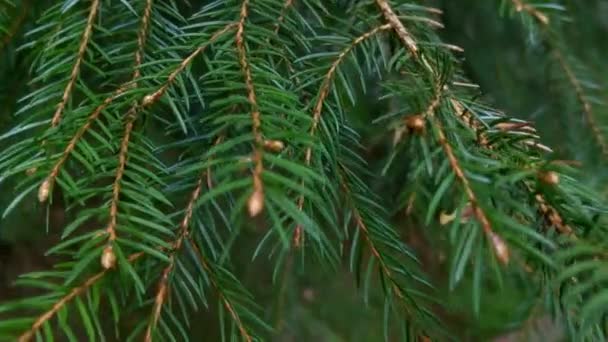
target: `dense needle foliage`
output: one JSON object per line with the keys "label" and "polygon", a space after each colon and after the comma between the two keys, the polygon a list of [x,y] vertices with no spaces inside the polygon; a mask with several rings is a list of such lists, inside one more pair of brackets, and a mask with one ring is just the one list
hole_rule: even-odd
{"label": "dense needle foliage", "polygon": [[[0,134],[1,235],[15,235],[25,224],[23,213],[41,213],[46,218],[33,229],[47,232],[51,247],[46,253],[55,266],[20,275],[14,286],[31,288],[24,296],[0,302],[0,340],[193,340],[203,311],[217,329],[204,334],[207,340],[359,340],[433,340],[486,339],[505,330],[532,329],[538,320],[548,319],[564,339],[605,341],[608,330],[608,279],[606,199],[608,136],[600,49],[608,30],[600,12],[608,10],[602,1],[455,0],[435,1],[394,0],[338,1],[316,0],[0,0],[0,123],[6,127]],[[368,311],[362,323],[347,320],[340,333],[306,335],[297,307],[337,285],[336,298],[352,292],[359,299],[320,298],[333,315],[351,316]],[[500,318],[488,328],[474,322],[490,322],[497,311]],[[298,280],[315,282],[314,291]]]}

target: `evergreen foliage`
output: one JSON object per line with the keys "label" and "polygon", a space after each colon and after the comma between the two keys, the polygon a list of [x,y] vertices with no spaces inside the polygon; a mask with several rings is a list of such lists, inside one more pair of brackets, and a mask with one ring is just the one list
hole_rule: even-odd
{"label": "evergreen foliage", "polygon": [[[440,340],[488,338],[461,334],[453,319],[457,311],[481,321],[487,306],[502,304],[507,312],[493,333],[519,327],[547,313],[572,340],[605,340],[608,329],[606,185],[608,152],[606,109],[600,99],[607,96],[594,75],[600,56],[582,49],[574,34],[585,34],[596,45],[602,40],[580,26],[593,16],[591,6],[572,1],[507,0],[497,1],[440,1],[386,0],[346,1],[300,0],[58,0],[54,1],[0,0],[0,101],[9,127],[0,134],[0,187],[12,197],[1,205],[3,219],[32,204],[46,212],[46,231],[54,231],[50,208],[59,205],[70,221],[60,228],[61,239],[46,253],[57,261],[54,268],[23,274],[15,285],[34,289],[29,296],[0,303],[0,339],[5,340],[190,340],[194,312],[209,310],[218,317],[221,339],[251,341],[276,339],[285,329],[283,308],[295,275],[319,272],[330,278],[344,269],[351,273],[363,303],[359,310],[378,310],[385,340]],[[487,26],[502,26],[530,60],[504,66],[506,73],[532,63],[525,73],[542,96],[516,109],[545,105],[539,120],[562,128],[564,135],[548,144],[532,123],[491,108],[513,90],[490,89],[491,99],[474,82],[487,83],[492,76],[476,74],[479,53],[501,55],[500,48],[458,47],[457,30],[439,30],[475,14],[483,16]],[[270,270],[275,306],[259,299],[242,270],[261,261]],[[533,301],[492,304],[493,295],[512,288],[523,289]],[[0,226],[5,231],[20,229],[14,224]],[[414,240],[425,240],[423,251]]]}

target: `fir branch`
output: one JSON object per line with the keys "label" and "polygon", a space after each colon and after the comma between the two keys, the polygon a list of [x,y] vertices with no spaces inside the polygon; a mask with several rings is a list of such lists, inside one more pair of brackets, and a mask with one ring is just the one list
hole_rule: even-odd
{"label": "fir branch", "polygon": [[236,324],[240,334],[243,339],[248,342],[252,342],[253,338],[251,334],[246,327],[237,311],[235,310],[234,305],[231,301],[226,295],[222,289],[214,275],[214,272],[211,267],[209,261],[200,250],[190,236],[191,245],[199,258],[204,269],[208,272],[210,280],[218,294],[219,299],[223,304],[228,311],[232,319]]}
{"label": "fir branch", "polygon": [[344,174],[343,166],[340,164],[340,184],[344,192],[348,199],[348,204],[352,211],[354,220],[357,227],[363,235],[369,247],[372,254],[378,261],[382,272],[391,283],[393,290],[400,300],[405,300],[405,296],[402,292],[400,287],[387,264],[383,255],[379,251],[370,235],[370,232],[354,202],[352,191],[346,181]]}
{"label": "fir branch", "polygon": [[[39,329],[75,298],[85,293],[105,276],[109,273],[109,269],[105,269],[88,278],[80,285],[72,289],[69,293],[58,300],[52,307],[37,318],[29,330],[20,335],[18,339],[19,342],[26,342],[32,340]],[[132,254],[128,258],[128,262],[134,262],[140,258],[145,254],[142,252]]]}
{"label": "fir branch", "polygon": [[[442,125],[436,118],[434,114],[440,105],[443,93],[447,88],[436,79],[434,97],[424,112],[423,116],[429,118],[435,127],[439,142],[445,154],[454,173],[461,183],[475,215],[482,227],[483,231],[493,248],[495,254],[500,261],[506,265],[509,261],[509,250],[505,241],[497,234],[493,230],[490,222],[485,212],[480,206],[477,197],[472,188],[451,146],[448,141]],[[416,41],[412,37],[405,28],[386,0],[376,0],[376,4],[380,7],[384,17],[390,24],[401,41],[410,52],[432,75],[436,74],[433,68],[419,52]]]}
{"label": "fir branch", "polygon": [[[317,128],[320,121],[324,103],[330,92],[334,75],[340,65],[343,61],[351,52],[357,46],[367,39],[382,31],[390,29],[392,25],[387,24],[378,26],[354,39],[346,48],[341,51],[328,70],[323,79],[323,82],[320,88],[318,97],[313,110],[313,121],[309,133],[310,136],[314,136]],[[296,248],[301,247],[303,240],[301,224],[295,227],[293,242]],[[312,157],[312,147],[310,146],[306,148],[305,155],[305,161],[306,167],[310,165]],[[304,204],[304,196],[303,194],[298,197],[297,203],[298,209],[302,212]]]}
{"label": "fir branch", "polygon": [[441,123],[434,115],[442,96],[443,87],[439,84],[435,92],[435,96],[431,103],[425,112],[425,114],[432,122],[437,134],[439,143],[444,151],[452,170],[462,185],[466,195],[476,217],[481,225],[485,235],[491,244],[498,259],[506,265],[509,261],[509,250],[505,241],[497,234],[493,230],[490,221],[485,212],[480,205],[476,195],[471,186],[447,138]]}
{"label": "fir branch", "polygon": [[[111,250],[111,244],[116,240],[117,236],[116,232],[118,216],[118,206],[121,189],[121,181],[126,167],[128,154],[129,142],[130,138],[140,105],[135,101],[127,113],[123,137],[120,145],[120,149],[118,157],[118,165],[114,181],[112,187],[112,198],[110,204],[109,223],[106,229],[108,236],[108,250]],[[140,69],[142,63],[148,29],[152,8],[152,0],[147,0],[142,17],[139,32],[138,30],[137,48],[135,56],[134,72],[132,78],[132,87],[137,88],[138,85],[137,80],[141,76]],[[112,263],[102,263],[103,266],[113,266]]]}
{"label": "fir branch", "polygon": [[[103,110],[117,98],[124,93],[127,88],[132,87],[128,82],[119,88],[110,96],[105,99],[90,115],[85,123],[72,138],[66,147],[60,158],[54,165],[52,170],[39,187],[38,198],[41,203],[47,200],[61,169],[76,146],[77,143],[91,126],[93,122],[97,119]],[[178,66],[168,77],[166,81],[155,91],[145,96],[141,102],[141,106],[137,106],[136,110],[132,108],[134,116],[143,107],[152,105],[159,100],[173,83],[177,77],[191,62],[195,57],[204,52],[206,48],[221,36],[235,26],[234,24],[228,24],[223,28],[215,32],[206,43],[202,45],[184,59]],[[133,76],[139,76],[139,71],[135,71]],[[136,61],[141,59],[136,52]],[[140,39],[143,44],[144,39]],[[144,22],[142,19],[142,27]]]}
{"label": "fir branch", "polygon": [[535,19],[539,24],[541,28],[545,31],[547,38],[551,43],[550,46],[560,67],[563,71],[569,84],[574,88],[576,98],[582,108],[584,116],[600,149],[603,156],[608,159],[608,142],[602,133],[593,111],[593,107],[588,100],[581,81],[577,77],[560,48],[556,43],[551,41],[549,31],[551,27],[548,15],[521,0],[511,0],[517,12],[523,11]]}
{"label": "fir branch", "polygon": [[168,265],[162,270],[159,286],[155,298],[154,307],[152,313],[152,317],[146,331],[144,340],[147,342],[151,342],[153,337],[153,329],[157,324],[161,314],[163,306],[169,292],[169,277],[175,266],[177,254],[181,249],[185,238],[189,235],[189,228],[191,219],[195,208],[195,204],[201,194],[203,185],[203,181],[207,176],[208,172],[204,171],[199,177],[197,181],[196,186],[191,195],[188,203],[186,207],[184,216],[180,225],[179,233],[176,239],[173,243]]}
{"label": "fir branch", "polygon": [[587,99],[585,92],[581,83],[566,60],[563,54],[558,47],[554,47],[554,53],[559,64],[566,76],[569,83],[573,86],[577,99],[581,106],[586,119],[591,129],[593,135],[601,151],[605,158],[608,158],[608,142],[603,135],[593,112],[593,108],[591,104]]}
{"label": "fir branch", "polygon": [[217,40],[221,36],[235,27],[236,23],[229,23],[213,33],[206,43],[200,46],[189,55],[181,61],[177,68],[169,74],[164,84],[155,91],[145,96],[142,101],[142,106],[147,107],[157,102],[174,82],[179,74],[191,63],[193,59],[205,51],[207,47]]}
{"label": "fir branch", "polygon": [[401,41],[414,57],[418,57],[418,52],[419,50],[418,45],[415,40],[408,31],[393,10],[387,0],[376,0],[376,4],[380,9],[384,18],[391,26]]}
{"label": "fir branch", "polygon": [[294,4],[294,0],[285,0],[282,7],[281,12],[275,24],[274,33],[276,34],[278,33],[288,11],[293,5]]}
{"label": "fir branch", "polygon": [[38,191],[38,199],[41,203],[47,200],[61,169],[75,148],[78,142],[89,129],[103,111],[117,98],[126,91],[126,86],[124,85],[116,90],[112,95],[108,97],[99,105],[94,109],[87,119],[85,123],[81,126],[70,140],[61,155],[61,156],[53,166],[50,173],[41,184]]}
{"label": "fir branch", "polygon": [[549,17],[544,13],[533,6],[521,0],[511,0],[517,12],[521,12],[523,11],[527,13],[544,26],[549,25]]}
{"label": "fir branch", "polygon": [[83,61],[93,28],[95,19],[99,9],[99,0],[93,0],[89,12],[84,32],[83,32],[78,51],[78,53],[67,84],[64,90],[61,102],[58,105],[51,122],[51,126],[54,127],[58,125],[61,119],[62,114],[72,92],[72,90],[80,73],[80,67]]}
{"label": "fir branch", "polygon": [[264,188],[262,178],[263,168],[263,150],[264,142],[261,130],[261,115],[259,111],[256,95],[244,39],[244,29],[248,14],[249,0],[243,0],[240,11],[240,18],[237,27],[235,40],[238,53],[241,70],[244,75],[248,101],[251,107],[252,132],[254,139],[255,146],[253,150],[252,160],[254,164],[253,176],[253,191],[248,201],[248,208],[250,216],[255,217],[264,209]]}

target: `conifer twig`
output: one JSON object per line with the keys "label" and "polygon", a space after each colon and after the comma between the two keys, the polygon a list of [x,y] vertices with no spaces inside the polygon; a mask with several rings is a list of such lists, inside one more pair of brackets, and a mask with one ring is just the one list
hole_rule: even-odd
{"label": "conifer twig", "polygon": [[85,28],[79,46],[78,53],[67,84],[63,93],[62,99],[58,105],[51,122],[52,127],[56,127],[59,123],[61,119],[61,116],[72,92],[72,90],[80,73],[80,67],[83,61],[84,57],[90,38],[93,29],[94,21],[98,12],[99,6],[99,0],[93,0],[89,12]]}
{"label": "conifer twig", "polygon": [[[443,91],[447,88],[437,81],[435,94],[431,102],[425,111],[423,116],[430,118],[436,129],[440,145],[441,145],[453,171],[461,183],[472,207],[474,213],[481,225],[484,233],[490,242],[498,259],[505,264],[509,262],[509,250],[507,245],[501,237],[493,231],[491,224],[484,211],[479,205],[477,198],[465,174],[448,141],[441,124],[435,117],[434,113],[440,105]],[[376,3],[380,9],[385,19],[389,23],[404,45],[410,52],[431,74],[436,74],[433,68],[419,52],[416,41],[407,31],[397,15],[395,14],[387,0],[376,0]]]}
{"label": "conifer twig", "polygon": [[[555,43],[551,43],[551,47],[560,67],[565,74],[567,80],[574,89],[577,100],[582,108],[583,113],[590,128],[593,136],[597,143],[604,157],[608,158],[608,142],[602,133],[597,121],[593,112],[593,107],[587,98],[581,82],[576,75],[569,64],[560,48]],[[548,16],[539,10],[521,0],[511,0],[515,8],[519,12],[524,11],[534,18],[539,24],[544,31],[549,31],[550,27],[550,22]]]}
{"label": "conifer twig", "polygon": [[[313,110],[313,121],[309,131],[310,135],[313,137],[320,121],[324,103],[331,89],[333,78],[338,67],[353,49],[367,39],[382,31],[390,29],[392,25],[386,24],[374,28],[355,38],[350,45],[343,49],[334,61],[325,75],[319,91],[319,94]],[[295,228],[293,241],[295,247],[301,246],[302,240],[302,228],[300,224]],[[305,151],[305,162],[306,166],[309,166],[312,158],[312,147],[308,146]],[[297,202],[298,209],[301,211],[303,209],[304,201],[304,196],[300,195]]]}
{"label": "conifer twig", "polygon": [[275,33],[276,34],[279,32],[282,21],[283,22],[288,10],[293,6],[294,0],[285,0],[279,16],[275,24],[274,34]]}
{"label": "conifer twig", "polygon": [[[90,115],[85,123],[73,137],[66,147],[60,158],[54,165],[52,170],[39,187],[38,198],[41,203],[47,200],[62,167],[65,163],[78,142],[105,108],[114,100],[120,96],[127,88],[132,87],[129,83],[125,83],[112,94],[103,101]],[[184,59],[161,86],[155,91],[145,96],[137,110],[141,110],[142,106],[150,106],[158,101],[166,91],[173,83],[177,77],[189,64],[195,57],[201,53],[212,43],[223,34],[233,28],[235,24],[231,23],[214,33],[206,43],[202,45]],[[139,74],[134,72],[137,77]]]}
{"label": "conifer twig", "polygon": [[592,105],[586,98],[586,94],[580,81],[574,73],[563,54],[556,46],[554,52],[560,66],[563,70],[568,81],[574,88],[577,100],[582,108],[585,118],[600,149],[603,155],[608,159],[608,143],[604,137],[600,128],[595,118]]}
{"label": "conifer twig", "polygon": [[234,306],[231,302],[226,296],[214,276],[214,273],[209,264],[209,262],[202,252],[200,250],[193,239],[189,236],[190,243],[194,250],[197,254],[199,258],[204,269],[208,272],[210,281],[215,289],[218,293],[218,299],[222,302],[224,306],[228,311],[230,315],[235,323],[243,339],[248,342],[252,342],[253,338],[252,337],[243,323],[241,318],[234,308]]}
{"label": "conifer twig", "polygon": [[376,0],[376,3],[380,9],[384,18],[391,26],[401,41],[414,57],[418,57],[418,46],[415,40],[408,31],[393,10],[387,0]]}
{"label": "conifer twig", "polygon": [[178,236],[172,246],[172,250],[169,259],[169,263],[162,271],[158,288],[155,298],[154,307],[152,313],[152,317],[146,331],[144,340],[147,342],[151,342],[153,337],[153,329],[157,324],[161,314],[163,306],[166,300],[169,289],[169,277],[176,264],[177,253],[181,248],[185,239],[189,234],[190,221],[194,211],[196,202],[200,196],[203,185],[203,181],[205,178],[207,173],[205,170],[199,177],[197,181],[196,186],[191,195],[185,211],[184,216],[180,225]]}
{"label": "conifer twig", "polygon": [[174,82],[178,75],[200,54],[205,51],[207,47],[217,40],[221,36],[236,26],[236,23],[229,23],[222,28],[215,31],[207,41],[196,49],[180,62],[176,69],[169,74],[164,84],[155,91],[145,96],[142,101],[142,106],[148,107],[158,101],[164,94],[167,90]]}
{"label": "conifer twig", "polygon": [[250,216],[255,217],[264,209],[264,187],[262,179],[263,168],[263,148],[264,142],[261,130],[261,116],[257,100],[250,67],[247,55],[244,38],[244,28],[248,15],[249,7],[249,0],[243,0],[240,11],[240,16],[237,28],[235,40],[237,49],[240,66],[245,79],[245,83],[247,94],[247,98],[251,108],[252,130],[255,145],[253,151],[252,160],[254,164],[254,168],[252,176],[253,180],[253,191],[248,200],[248,208]]}
{"label": "conifer twig", "polygon": [[[381,271],[389,280],[395,293],[400,300],[405,301],[406,298],[392,272],[383,256],[379,251],[371,237],[370,231],[355,204],[353,198],[352,190],[348,185],[344,175],[343,167],[340,163],[339,167],[341,168],[339,176],[340,178],[340,184],[347,198],[353,214],[353,218],[357,227],[364,237],[369,247],[372,254],[378,261]],[[405,308],[409,311],[409,308]]]}
{"label": "conifer twig", "polygon": [[[108,236],[108,243],[111,244],[116,238],[116,230],[118,214],[118,205],[121,189],[121,181],[126,167],[129,143],[130,138],[139,107],[136,100],[127,113],[124,134],[121,143],[118,158],[118,165],[114,181],[112,187],[112,199],[110,203],[110,210],[109,223],[106,229]],[[135,61],[132,87],[137,88],[138,85],[137,80],[141,75],[140,68],[142,63],[152,6],[152,0],[147,0],[142,17],[137,41],[137,49],[135,53]]]}
{"label": "conifer twig", "polygon": [[451,146],[448,141],[442,125],[434,115],[440,104],[444,87],[440,85],[438,85],[433,99],[425,111],[424,116],[429,118],[436,130],[439,143],[444,151],[452,170],[462,185],[469,202],[473,210],[475,216],[481,225],[484,233],[490,242],[499,261],[505,264],[509,263],[509,250],[507,245],[501,237],[493,231],[491,224],[484,210],[480,207],[478,199],[469,182]]}
{"label": "conifer twig", "polygon": [[521,0],[511,0],[515,7],[516,11],[521,12],[523,11],[528,13],[530,15],[536,20],[543,25],[549,25],[549,19],[547,15],[542,12],[531,5],[526,3]]}
{"label": "conifer twig", "polygon": [[[48,321],[53,317],[72,300],[89,290],[94,285],[104,277],[109,271],[109,269],[105,269],[88,278],[80,285],[74,288],[67,294],[59,299],[52,307],[37,318],[29,330],[20,335],[18,339],[19,342],[26,342],[32,340],[36,332]],[[126,259],[130,262],[133,262],[145,255],[142,251],[131,255]]]}

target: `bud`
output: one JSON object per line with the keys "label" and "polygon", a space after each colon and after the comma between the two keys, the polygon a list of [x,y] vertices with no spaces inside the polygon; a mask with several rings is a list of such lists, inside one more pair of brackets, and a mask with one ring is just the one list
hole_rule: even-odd
{"label": "bud", "polygon": [[423,116],[421,115],[413,115],[415,116],[410,116],[406,118],[406,125],[409,131],[414,133],[416,134],[420,134],[424,132],[425,126],[425,120]]}
{"label": "bud", "polygon": [[285,148],[285,144],[282,141],[278,140],[266,140],[263,145],[266,150],[273,152],[280,152]]}
{"label": "bud", "polygon": [[255,217],[256,216],[263,210],[264,206],[264,194],[262,190],[260,189],[256,189],[252,194],[249,199],[248,202],[248,210],[251,217]]}
{"label": "bud", "polygon": [[538,177],[538,178],[543,184],[554,186],[558,184],[560,179],[559,178],[559,174],[553,171],[547,171],[545,172],[539,172]]}
{"label": "bud", "polygon": [[113,250],[112,246],[108,246],[103,250],[101,258],[101,264],[103,268],[107,270],[107,269],[114,268],[116,263],[116,256]]}
{"label": "bud", "polygon": [[489,232],[489,237],[496,256],[501,263],[505,264],[505,265],[509,263],[510,255],[509,249],[504,241],[500,236],[493,232]]}
{"label": "bud", "polygon": [[148,106],[152,104],[155,100],[155,94],[149,94],[144,97],[142,101],[142,106]]}
{"label": "bud", "polygon": [[47,177],[40,186],[38,192],[38,198],[41,203],[43,203],[48,199],[50,191],[50,181]]}

